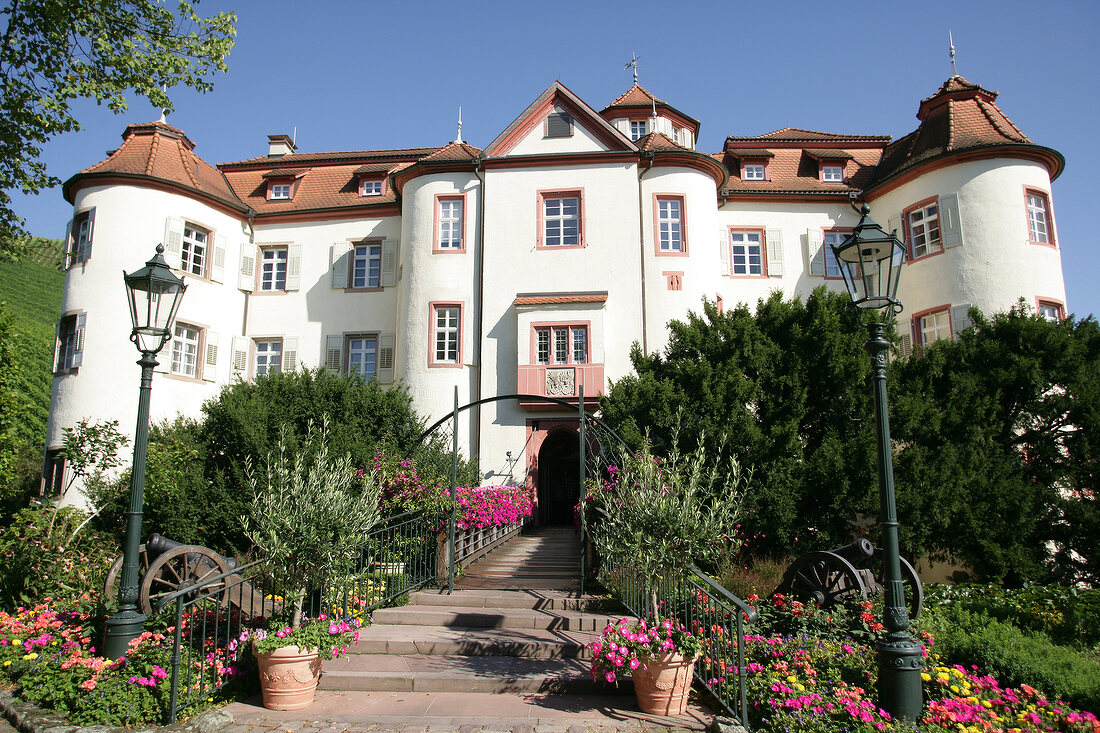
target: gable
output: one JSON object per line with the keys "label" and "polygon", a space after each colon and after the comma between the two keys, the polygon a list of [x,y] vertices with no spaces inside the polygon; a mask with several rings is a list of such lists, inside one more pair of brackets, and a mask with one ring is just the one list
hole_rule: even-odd
{"label": "gable", "polygon": [[[633,143],[559,82],[555,82],[484,150],[487,157],[571,154],[617,151],[632,151],[637,149]],[[563,128],[568,128],[568,134],[563,134]]]}

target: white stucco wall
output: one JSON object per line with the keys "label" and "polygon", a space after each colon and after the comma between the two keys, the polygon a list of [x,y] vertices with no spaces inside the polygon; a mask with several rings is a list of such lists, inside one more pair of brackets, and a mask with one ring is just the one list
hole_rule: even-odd
{"label": "white stucco wall", "polygon": [[1034,310],[1037,297],[1066,302],[1059,248],[1029,243],[1025,187],[1041,190],[1050,197],[1051,187],[1048,172],[1041,164],[1020,160],[998,159],[965,162],[930,171],[870,201],[873,218],[885,228],[894,216],[901,220],[904,209],[931,197],[958,193],[963,244],[906,265],[899,286],[899,297],[909,315],[944,305],[972,304],[987,314],[1011,308],[1021,296]]}

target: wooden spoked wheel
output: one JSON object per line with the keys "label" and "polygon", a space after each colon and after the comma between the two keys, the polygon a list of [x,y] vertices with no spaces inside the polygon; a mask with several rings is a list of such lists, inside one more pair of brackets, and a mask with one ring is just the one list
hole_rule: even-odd
{"label": "wooden spoked wheel", "polygon": [[900,558],[902,580],[910,619],[916,619],[922,611],[923,605],[923,587],[918,575],[912,565],[904,558]]}
{"label": "wooden spoked wheel", "polygon": [[[144,613],[152,613],[161,601],[177,591],[204,583],[208,579],[226,573],[229,569],[225,559],[208,548],[194,545],[185,545],[171,549],[160,555],[151,563],[141,583],[140,604]],[[227,580],[223,579],[198,591],[203,594],[213,594],[220,604],[224,602],[224,598],[216,598],[219,591],[223,596]]]}
{"label": "wooden spoked wheel", "polygon": [[[106,605],[117,604],[124,559],[124,555],[121,554],[115,558],[106,575],[101,601]],[[145,544],[140,544],[139,549],[139,582],[148,573],[149,561]]]}
{"label": "wooden spoked wheel", "polygon": [[803,601],[810,601],[822,608],[828,608],[842,601],[861,601],[867,597],[867,589],[857,569],[846,559],[832,552],[826,551],[816,551],[800,556],[788,567],[778,591]]}

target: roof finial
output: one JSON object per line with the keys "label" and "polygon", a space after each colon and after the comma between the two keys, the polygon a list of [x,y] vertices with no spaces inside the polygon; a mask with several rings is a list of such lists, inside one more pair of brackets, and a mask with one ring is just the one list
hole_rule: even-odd
{"label": "roof finial", "polygon": [[[162,108],[160,117],[159,122],[166,125],[166,116],[167,110]],[[166,84],[162,84],[162,92],[166,93]]]}
{"label": "roof finial", "polygon": [[949,52],[952,69],[952,78],[959,76],[956,65],[956,51],[953,42],[953,36],[951,31],[949,29]]}
{"label": "roof finial", "polygon": [[635,53],[632,51],[632,59],[623,69],[633,69],[633,81],[634,85],[638,85],[638,61]]}
{"label": "roof finial", "polygon": [[461,105],[458,112],[457,133],[454,143],[463,143],[461,136],[462,124],[461,109]]}

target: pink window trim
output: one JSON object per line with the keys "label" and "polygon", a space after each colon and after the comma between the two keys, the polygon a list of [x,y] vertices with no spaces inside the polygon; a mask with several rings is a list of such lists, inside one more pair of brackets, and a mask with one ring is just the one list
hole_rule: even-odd
{"label": "pink window trim", "polygon": [[666,288],[670,291],[682,291],[682,281],[684,273],[683,271],[665,271],[661,273],[666,279]]}
{"label": "pink window trim", "polygon": [[1059,322],[1066,319],[1066,310],[1064,302],[1054,298],[1039,296],[1035,296],[1036,308],[1036,313],[1039,313],[1042,306],[1053,306],[1057,308],[1059,312]]}
{"label": "pink window trim", "polygon": [[723,303],[723,299],[720,294],[716,294],[716,308],[718,315],[722,315],[724,311]]}
{"label": "pink window trim", "polygon": [[[686,207],[686,198],[683,194],[665,193],[654,193],[652,198],[653,214],[654,246],[655,256],[662,257],[688,257],[688,241]],[[659,202],[663,199],[668,200],[672,199],[680,201],[681,250],[661,251],[660,246],[660,231]]]}
{"label": "pink window trim", "polygon": [[[943,225],[942,210],[938,196],[933,196],[910,205],[902,211],[902,226],[905,233],[905,241],[907,252],[907,265],[918,261],[922,261],[941,254],[945,251],[943,244]],[[912,246],[912,235],[910,229],[910,214],[935,202],[937,209],[937,218],[940,233],[939,246],[938,250],[916,258]]]}
{"label": "pink window trim", "polygon": [[[538,364],[537,359],[537,331],[541,329],[566,328],[570,329],[583,328],[586,334],[586,352],[589,360],[582,364],[586,366],[594,363],[592,356],[593,351],[591,321],[541,321],[530,324],[530,344],[528,364],[535,366],[574,366],[573,357],[572,341],[570,337],[567,347],[567,363],[556,363],[552,361],[547,364]],[[554,346],[551,342],[551,351]]]}
{"label": "pink window trim", "polygon": [[913,342],[914,353],[922,354],[924,347],[920,325],[921,319],[928,315],[941,312],[947,313],[950,334],[949,339],[954,340],[954,326],[951,316],[951,304],[944,304],[914,313],[911,317],[911,335]]}
{"label": "pink window trim", "polygon": [[[429,305],[428,340],[428,368],[463,368],[463,344],[465,319],[464,302],[448,301],[431,301]],[[444,362],[435,362],[435,355],[436,311],[440,308],[455,308],[459,308],[459,318],[457,340],[457,356],[456,363]]]}
{"label": "pink window trim", "polygon": [[[1047,192],[1037,188],[1028,186],[1024,186],[1023,190],[1024,198],[1024,204],[1025,224],[1027,228],[1028,238],[1029,244],[1057,249],[1057,245],[1055,233],[1054,220],[1050,194]],[[1027,198],[1030,195],[1038,195],[1044,200],[1046,208],[1048,238],[1049,242],[1042,242],[1031,239],[1031,233],[1030,218]]]}
{"label": "pink window trim", "polygon": [[[541,190],[537,191],[536,218],[536,250],[564,250],[583,249],[585,245],[585,221],[584,188],[568,188],[564,189]],[[544,199],[549,198],[578,197],[578,215],[579,219],[578,232],[578,245],[554,245],[548,246],[544,244],[545,229],[544,214]]]}
{"label": "pink window trim", "polygon": [[[728,256],[729,276],[733,279],[765,279],[769,277],[768,272],[768,262],[766,232],[763,227],[744,227],[732,226],[728,228],[725,246],[729,249]],[[734,264],[733,260],[732,243],[729,235],[735,232],[752,232],[759,233],[761,238],[761,242],[762,274],[757,275],[749,274],[734,274],[733,269]]]}
{"label": "pink window trim", "polygon": [[[466,252],[467,232],[467,215],[466,194],[462,193],[436,194],[433,203],[433,254],[461,254]],[[452,201],[457,200],[462,202],[461,237],[461,244],[459,248],[440,248],[439,243],[439,232],[440,202],[445,201]]]}
{"label": "pink window trim", "polygon": [[[846,237],[854,231],[852,227],[831,227],[823,229],[823,235],[822,248],[831,246],[825,243],[824,242],[824,235],[830,233],[837,233],[844,234]],[[824,279],[829,280],[843,281],[843,275],[833,276],[829,276],[827,267],[826,265]]]}
{"label": "pink window trim", "polygon": [[[361,198],[378,198],[386,195],[388,191],[388,176],[381,176],[370,174],[364,174],[359,176],[357,181],[358,195]],[[374,182],[379,180],[382,185],[380,194],[372,194],[368,196],[364,196],[363,191],[363,184],[366,182]]]}

